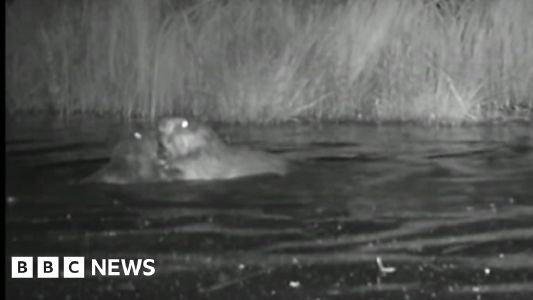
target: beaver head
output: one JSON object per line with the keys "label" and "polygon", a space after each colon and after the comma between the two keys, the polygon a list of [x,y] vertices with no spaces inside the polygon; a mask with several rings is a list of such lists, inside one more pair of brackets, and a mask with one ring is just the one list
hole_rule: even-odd
{"label": "beaver head", "polygon": [[217,134],[208,127],[190,120],[178,117],[165,117],[160,120],[157,127],[158,135],[158,154],[165,158],[177,158],[198,153],[205,149],[215,146],[222,146],[223,144]]}

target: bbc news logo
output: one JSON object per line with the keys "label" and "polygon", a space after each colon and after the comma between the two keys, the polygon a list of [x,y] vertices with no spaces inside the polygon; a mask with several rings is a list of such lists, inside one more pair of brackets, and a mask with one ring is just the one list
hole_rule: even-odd
{"label": "bbc news logo", "polygon": [[34,270],[36,270],[36,278],[85,278],[86,274],[90,274],[90,276],[144,276],[149,277],[155,274],[155,261],[152,259],[120,259],[116,258],[108,259],[92,259],[89,261],[90,269],[90,273],[86,272],[85,265],[85,257],[64,257],[62,258],[49,256],[37,257],[25,256],[27,257],[11,257],[11,278],[34,278]]}

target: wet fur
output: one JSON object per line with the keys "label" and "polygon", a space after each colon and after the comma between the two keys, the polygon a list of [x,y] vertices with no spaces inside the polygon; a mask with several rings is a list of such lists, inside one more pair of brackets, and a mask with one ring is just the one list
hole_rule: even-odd
{"label": "wet fur", "polygon": [[[159,126],[160,147],[164,148],[161,154],[169,170],[177,170],[182,173],[182,178],[186,180],[205,180],[226,179],[263,174],[277,174],[282,175],[287,172],[287,162],[283,159],[272,154],[241,147],[233,147],[224,143],[211,129],[201,124],[188,121],[182,118],[167,118],[160,121]],[[183,129],[183,121],[187,121],[188,125]]]}

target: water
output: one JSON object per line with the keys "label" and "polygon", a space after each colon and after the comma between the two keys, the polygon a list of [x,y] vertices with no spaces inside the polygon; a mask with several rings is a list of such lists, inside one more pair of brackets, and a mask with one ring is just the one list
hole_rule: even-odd
{"label": "water", "polygon": [[80,185],[75,182],[104,164],[112,146],[120,136],[138,128],[99,121],[74,122],[69,125],[37,122],[9,122],[6,132],[6,263],[9,256],[84,256],[88,258],[155,258],[156,274],[151,277],[95,277],[88,275],[86,279],[55,279],[7,280],[7,299],[108,299],[517,299],[530,299],[533,292],[533,133],[531,126],[517,125],[438,129],[412,126],[370,126],[358,125],[290,126],[271,128],[252,128],[220,127],[215,129],[232,143],[266,150],[291,158],[291,173],[285,177],[263,176],[220,182],[184,182],[122,186],[100,184]]}

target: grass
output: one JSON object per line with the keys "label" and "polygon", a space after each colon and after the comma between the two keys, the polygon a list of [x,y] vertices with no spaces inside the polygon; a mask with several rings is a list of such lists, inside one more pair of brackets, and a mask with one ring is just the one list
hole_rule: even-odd
{"label": "grass", "polygon": [[137,117],[151,119],[161,115],[175,114],[213,121],[266,124],[293,121],[407,121],[454,124],[475,123],[498,120],[532,120],[533,105],[533,0],[464,0],[452,10],[437,7],[434,0],[389,1],[385,0],[349,1],[249,0],[204,0],[190,1],[168,0],[60,1],[18,0],[6,7],[6,107],[9,114],[52,113],[65,117],[76,115],[109,115],[129,119]]}

